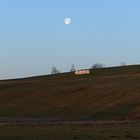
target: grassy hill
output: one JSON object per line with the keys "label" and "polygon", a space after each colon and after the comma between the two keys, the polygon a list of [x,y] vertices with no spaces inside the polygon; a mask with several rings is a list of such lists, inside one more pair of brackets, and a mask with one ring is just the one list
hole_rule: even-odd
{"label": "grassy hill", "polygon": [[41,76],[23,79],[11,80],[0,81],[0,118],[8,118],[12,117],[17,118],[38,118],[50,120],[63,120],[67,121],[76,120],[117,120],[140,119],[140,65],[135,65],[133,66],[128,66],[107,68],[92,70],[90,75],[75,76],[74,73],[67,73],[55,75]]}

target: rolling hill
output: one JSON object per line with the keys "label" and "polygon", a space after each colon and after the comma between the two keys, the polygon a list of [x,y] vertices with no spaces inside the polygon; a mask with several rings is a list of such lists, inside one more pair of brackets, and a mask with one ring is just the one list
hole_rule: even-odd
{"label": "rolling hill", "polygon": [[65,121],[98,120],[135,120],[140,119],[140,65],[134,65],[132,66],[126,66],[116,67],[97,69],[91,70],[91,74],[87,75],[75,76],[74,73],[66,73],[55,75],[40,76],[28,78],[20,79],[8,80],[4,80],[0,81],[0,118],[34,118],[45,119],[51,121],[61,120]]}

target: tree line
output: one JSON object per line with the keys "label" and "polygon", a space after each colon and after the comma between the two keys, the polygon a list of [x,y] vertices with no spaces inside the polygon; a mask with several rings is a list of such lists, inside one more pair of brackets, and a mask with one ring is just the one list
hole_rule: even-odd
{"label": "tree line", "polygon": [[[105,65],[100,63],[97,63],[93,65],[93,67],[92,65],[90,69],[97,69],[105,67]],[[57,74],[61,73],[60,70],[59,70],[54,66],[53,65],[51,72],[51,74]],[[70,72],[72,72],[76,71],[75,65],[73,63],[70,69]]]}
{"label": "tree line", "polygon": [[[91,69],[100,69],[105,67],[105,65],[101,63],[97,63],[93,64],[90,68]],[[51,72],[51,74],[58,74],[62,72],[59,70],[54,66],[53,66]],[[72,72],[76,71],[75,65],[73,64],[72,63],[70,70],[70,72]],[[119,65],[124,66],[127,64],[124,62],[123,62]]]}

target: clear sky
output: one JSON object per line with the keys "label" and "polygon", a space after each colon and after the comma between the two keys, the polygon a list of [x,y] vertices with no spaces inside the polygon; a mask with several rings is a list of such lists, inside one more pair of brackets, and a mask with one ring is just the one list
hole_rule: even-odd
{"label": "clear sky", "polygon": [[[108,66],[120,65],[121,61],[127,64],[136,64],[140,63],[140,0],[1,0],[0,3],[0,79],[11,78],[24,77],[43,74],[49,74],[53,65],[63,72],[69,71],[72,64],[75,64],[75,68],[88,68],[95,63],[102,63]],[[64,25],[64,18],[69,17],[73,20],[71,25]]]}

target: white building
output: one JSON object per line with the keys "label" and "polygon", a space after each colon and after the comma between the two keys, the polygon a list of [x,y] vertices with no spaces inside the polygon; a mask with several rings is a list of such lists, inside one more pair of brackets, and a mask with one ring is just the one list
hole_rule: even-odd
{"label": "white building", "polygon": [[76,70],[75,73],[75,75],[81,75],[90,74],[90,70]]}

